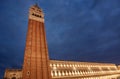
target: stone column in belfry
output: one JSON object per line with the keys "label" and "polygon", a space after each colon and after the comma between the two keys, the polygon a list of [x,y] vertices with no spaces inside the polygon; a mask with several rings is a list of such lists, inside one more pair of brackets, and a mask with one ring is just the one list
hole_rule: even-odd
{"label": "stone column in belfry", "polygon": [[49,64],[48,48],[47,46],[46,37],[44,23],[44,15],[42,11],[37,5],[33,5],[30,9],[29,11],[29,15],[28,30],[26,40],[26,44],[24,57],[23,72],[23,79],[51,79],[51,76]]}

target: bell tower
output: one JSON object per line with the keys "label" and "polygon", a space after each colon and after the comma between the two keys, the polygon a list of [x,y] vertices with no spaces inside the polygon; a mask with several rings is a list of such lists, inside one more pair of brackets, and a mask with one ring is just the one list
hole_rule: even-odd
{"label": "bell tower", "polygon": [[30,7],[29,12],[28,30],[27,32],[26,43],[24,58],[23,71],[23,79],[51,79],[51,77],[49,63],[48,47],[47,46],[46,37],[44,23],[44,15],[42,9],[37,6],[39,5],[32,5],[34,6]]}

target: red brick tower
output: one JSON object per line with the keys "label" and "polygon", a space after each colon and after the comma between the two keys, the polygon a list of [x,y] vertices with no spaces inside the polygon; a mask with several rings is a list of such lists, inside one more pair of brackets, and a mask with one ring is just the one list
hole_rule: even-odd
{"label": "red brick tower", "polygon": [[49,64],[48,49],[47,46],[46,37],[44,23],[44,15],[42,11],[37,5],[34,5],[30,8],[29,13],[29,18],[28,29],[26,43],[24,58],[23,71],[23,79],[51,79],[50,69]]}

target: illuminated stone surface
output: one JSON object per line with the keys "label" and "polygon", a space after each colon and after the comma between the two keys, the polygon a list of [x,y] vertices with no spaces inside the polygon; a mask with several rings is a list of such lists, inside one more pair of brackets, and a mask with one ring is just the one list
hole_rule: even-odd
{"label": "illuminated stone surface", "polygon": [[117,79],[120,75],[120,71],[116,65],[115,64],[105,63],[99,63],[83,62],[78,62],[68,61],[64,61],[50,60],[51,74],[52,78],[55,79]]}
{"label": "illuminated stone surface", "polygon": [[[50,65],[49,65],[51,69],[51,73],[52,79],[118,79],[116,78],[120,77],[120,71],[118,67],[114,64],[104,63],[98,63],[84,62],[80,62],[66,61],[50,60]],[[11,74],[8,74],[12,72],[13,73],[13,69],[11,72],[10,68],[9,71],[7,69],[4,77],[6,78],[6,77],[11,79],[9,75]],[[22,75],[22,71],[21,69],[21,73]],[[15,69],[14,72],[16,72]]]}
{"label": "illuminated stone surface", "polygon": [[28,29],[26,42],[25,53],[24,57],[23,72],[23,79],[51,79],[49,64],[48,50],[46,41],[46,37],[44,23],[44,15],[41,9],[36,5],[35,5],[31,7],[29,11],[29,18]]}
{"label": "illuminated stone surface", "polygon": [[7,69],[5,70],[4,79],[22,79],[22,70],[20,69]]}

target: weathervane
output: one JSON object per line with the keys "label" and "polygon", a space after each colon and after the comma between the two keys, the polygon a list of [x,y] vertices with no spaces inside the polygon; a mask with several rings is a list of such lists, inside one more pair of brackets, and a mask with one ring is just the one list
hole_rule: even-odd
{"label": "weathervane", "polygon": [[38,7],[39,4],[39,0],[36,0],[36,4]]}

